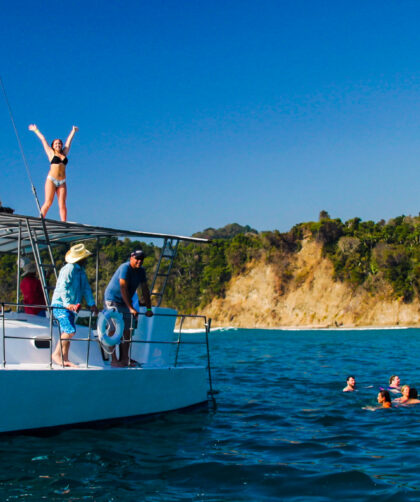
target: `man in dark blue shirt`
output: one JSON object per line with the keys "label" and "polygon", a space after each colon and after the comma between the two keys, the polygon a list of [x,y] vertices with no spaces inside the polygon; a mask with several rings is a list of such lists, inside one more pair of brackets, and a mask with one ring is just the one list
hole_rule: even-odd
{"label": "man in dark blue shirt", "polygon": [[137,249],[131,253],[129,261],[122,264],[116,271],[110,281],[105,291],[105,299],[104,303],[106,309],[114,309],[123,314],[124,322],[124,339],[120,346],[120,356],[118,360],[114,349],[112,356],[112,366],[137,366],[136,361],[129,359],[129,343],[131,340],[131,331],[132,324],[137,319],[138,313],[133,307],[132,300],[134,294],[139,286],[141,287],[143,299],[146,306],[146,317],[152,317],[151,300],[145,271],[142,267],[145,255],[141,249]]}

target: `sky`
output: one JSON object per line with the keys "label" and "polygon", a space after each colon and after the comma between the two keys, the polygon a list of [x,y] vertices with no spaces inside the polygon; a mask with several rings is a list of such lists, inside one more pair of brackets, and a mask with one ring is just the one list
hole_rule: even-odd
{"label": "sky", "polygon": [[[211,0],[27,1],[0,1],[0,71],[34,185],[42,205],[48,161],[37,137],[27,127],[34,122],[50,142],[56,137],[66,139],[73,124],[78,126],[67,165],[68,220],[95,225],[186,235],[211,227],[217,228],[235,222],[261,230],[287,231],[298,222],[316,221],[321,210],[345,221],[354,217],[376,221],[419,212],[420,30],[420,4],[419,0],[285,1]],[[37,215],[37,210],[4,97],[0,94],[0,201],[20,214]],[[47,217],[59,219],[56,200]]]}

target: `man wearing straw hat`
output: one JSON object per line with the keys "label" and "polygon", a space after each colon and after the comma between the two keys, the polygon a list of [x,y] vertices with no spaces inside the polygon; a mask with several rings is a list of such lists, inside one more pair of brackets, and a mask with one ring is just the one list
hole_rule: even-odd
{"label": "man wearing straw hat", "polygon": [[72,246],[65,256],[66,265],[64,265],[60,271],[59,275],[52,299],[52,307],[62,307],[54,309],[54,316],[59,322],[61,333],[61,344],[59,340],[52,356],[53,362],[69,367],[75,367],[76,365],[69,361],[69,354],[70,340],[76,331],[75,322],[75,315],[78,311],[83,297],[93,313],[97,314],[98,312],[86,274],[82,266],[83,262],[92,254],[82,243]]}

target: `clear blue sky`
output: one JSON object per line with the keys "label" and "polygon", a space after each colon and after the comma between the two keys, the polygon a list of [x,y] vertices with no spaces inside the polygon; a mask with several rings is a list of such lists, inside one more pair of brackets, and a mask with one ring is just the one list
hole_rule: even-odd
{"label": "clear blue sky", "polygon": [[[67,170],[69,220],[106,226],[189,235],[210,226],[219,227],[234,221],[260,230],[271,229],[287,230],[297,222],[316,220],[321,209],[344,220],[357,216],[367,221],[419,213],[420,103],[420,4],[419,0],[287,1],[208,0],[98,1],[30,1],[2,2],[0,21],[0,69],[38,194],[43,199],[43,186],[49,165],[38,139],[26,127],[35,122],[48,139],[67,136],[73,124],[78,125]],[[4,99],[0,95],[0,201],[23,214],[37,214]],[[48,216],[58,218],[56,201]]]}

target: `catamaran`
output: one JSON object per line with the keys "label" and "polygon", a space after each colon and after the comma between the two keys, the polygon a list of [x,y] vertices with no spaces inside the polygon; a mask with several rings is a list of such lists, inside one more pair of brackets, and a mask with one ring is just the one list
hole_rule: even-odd
{"label": "catamaran", "polygon": [[[18,265],[16,279],[16,302],[0,301],[0,400],[2,407],[0,418],[0,433],[119,421],[214,403],[209,345],[211,318],[178,314],[176,310],[160,306],[180,242],[209,243],[206,239],[100,227],[14,214],[0,213],[0,253],[11,253],[18,259],[25,255],[35,263],[45,298],[47,317],[25,313],[19,290],[20,270]],[[111,366],[110,350],[115,349],[100,341],[91,312],[85,326],[79,326],[71,345],[71,357],[78,367],[66,368],[52,361],[52,350],[61,339],[60,327],[54,318],[54,308],[50,305],[51,277],[58,277],[52,248],[59,245],[69,245],[82,241],[97,241],[95,293],[97,303],[99,298],[99,272],[100,266],[99,241],[110,237],[159,240],[163,242],[151,285],[154,315],[150,319],[145,316],[145,308],[141,307],[137,328],[132,332],[131,357],[140,363],[139,367],[116,368]],[[203,322],[199,340],[186,338],[182,328],[185,319],[193,317]],[[201,347],[203,352],[183,363],[183,350],[190,353]]]}

